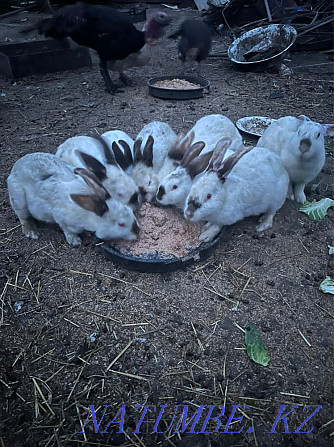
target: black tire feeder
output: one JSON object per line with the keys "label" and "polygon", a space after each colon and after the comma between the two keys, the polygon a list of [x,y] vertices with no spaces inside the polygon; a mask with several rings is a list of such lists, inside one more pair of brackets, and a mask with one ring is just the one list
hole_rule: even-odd
{"label": "black tire feeder", "polygon": [[191,250],[188,254],[181,258],[174,256],[166,257],[162,257],[156,254],[151,254],[141,257],[126,254],[113,247],[109,247],[105,244],[102,244],[101,246],[107,258],[117,265],[128,270],[136,271],[144,273],[165,273],[183,269],[195,263],[204,261],[212,254],[221,239],[224,232],[224,228],[211,242],[202,243],[195,249]]}
{"label": "black tire feeder", "polygon": [[[151,79],[147,82],[149,89],[149,95],[162,99],[177,100],[188,100],[201,98],[204,94],[204,90],[209,90],[210,86],[210,81],[200,77],[176,75],[172,76],[166,76],[156,77]],[[180,89],[169,89],[156,86],[154,85],[160,81],[172,80],[177,79],[175,78],[185,80],[194,84],[200,85],[200,87],[195,89],[182,90]]]}

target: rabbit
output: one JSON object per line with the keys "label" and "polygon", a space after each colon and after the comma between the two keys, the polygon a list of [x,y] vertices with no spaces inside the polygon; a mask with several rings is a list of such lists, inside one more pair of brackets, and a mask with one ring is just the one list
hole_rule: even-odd
{"label": "rabbit", "polygon": [[121,166],[126,169],[126,172],[130,172],[133,179],[138,186],[143,200],[150,202],[154,199],[157,189],[159,181],[158,172],[162,169],[166,172],[175,169],[174,160],[166,160],[169,149],[176,138],[176,134],[167,123],[157,121],[153,121],[145,126],[138,134],[135,142],[131,147],[130,142],[125,140],[113,141],[112,148],[116,159]]}
{"label": "rabbit", "polygon": [[236,127],[230,119],[223,115],[217,114],[205,116],[199,119],[191,129],[186,136],[191,132],[194,132],[194,141],[205,141],[205,148],[202,153],[213,151],[214,150],[218,141],[225,137],[231,139],[231,144],[228,150],[233,152],[242,147],[243,147],[243,143],[242,138]]}
{"label": "rabbit", "polygon": [[68,139],[57,148],[56,155],[66,162],[76,167],[82,167],[86,168],[94,173],[102,183],[109,193],[116,199],[129,206],[134,210],[138,209],[140,205],[140,196],[138,187],[130,176],[126,174],[118,164],[113,153],[110,149],[107,143],[102,137],[98,136],[93,137],[89,136],[76,136]]}
{"label": "rabbit", "polygon": [[109,147],[113,152],[115,157],[118,164],[127,174],[131,176],[133,168],[133,158],[132,149],[130,149],[130,152],[126,152],[124,146],[122,151],[117,144],[121,141],[126,143],[126,148],[133,148],[134,141],[128,134],[123,131],[119,130],[113,130],[111,131],[107,131],[100,136],[105,140]]}
{"label": "rabbit", "polygon": [[55,155],[44,153],[34,153],[23,156],[15,163],[7,180],[10,202],[13,209],[20,221],[24,235],[33,239],[38,239],[38,234],[34,228],[32,218],[51,223],[57,223],[63,231],[68,244],[78,246],[82,243],[78,234],[85,230],[94,232],[96,237],[104,240],[122,238],[129,240],[134,240],[139,232],[139,228],[133,212],[129,207],[118,201],[111,198],[109,193],[92,172],[82,168],[74,168]]}
{"label": "rabbit", "polygon": [[304,192],[305,185],[318,176],[325,163],[325,154],[324,135],[334,136],[334,125],[322,125],[311,120],[307,117],[302,115],[297,118],[290,116],[280,118],[269,126],[258,141],[257,146],[265,147],[271,150],[281,157],[283,163],[289,175],[290,181],[288,193],[289,198],[303,204],[306,200],[306,196]]}
{"label": "rabbit", "polygon": [[191,221],[207,221],[203,228],[199,240],[206,242],[211,241],[221,230],[223,226],[232,224],[243,219],[248,216],[263,214],[257,227],[256,231],[264,231],[272,226],[274,215],[283,204],[288,190],[289,178],[280,158],[270,150],[258,147],[254,148],[250,147],[240,149],[221,163],[224,153],[229,144],[228,140],[223,140],[221,150],[211,159],[208,171],[195,181],[186,200],[184,212],[185,218]]}
{"label": "rabbit", "polygon": [[162,205],[173,205],[177,208],[183,210],[185,205],[186,200],[192,185],[194,178],[204,171],[207,167],[213,153],[213,151],[200,155],[205,146],[205,142],[199,141],[193,144],[194,132],[191,132],[186,142],[187,147],[179,166],[173,171],[162,179],[159,185],[156,197],[158,203]]}
{"label": "rabbit", "polygon": [[154,121],[145,125],[138,134],[136,140],[141,139],[142,141],[141,149],[143,150],[147,141],[150,136],[154,138],[153,155],[153,169],[155,173],[158,173],[163,166],[169,150],[171,146],[174,142],[176,140],[177,136],[170,126],[166,122]]}

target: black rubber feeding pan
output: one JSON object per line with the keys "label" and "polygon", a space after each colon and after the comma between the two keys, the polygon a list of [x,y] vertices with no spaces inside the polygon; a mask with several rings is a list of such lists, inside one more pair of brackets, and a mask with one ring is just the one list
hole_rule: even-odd
{"label": "black rubber feeding pan", "polygon": [[169,272],[185,268],[194,263],[203,261],[209,257],[215,249],[223,235],[224,229],[210,242],[202,243],[195,249],[189,252],[189,254],[181,258],[173,256],[168,257],[159,257],[159,255],[153,254],[141,257],[134,256],[120,252],[118,249],[102,244],[101,246],[108,259],[123,268],[144,273],[162,273]]}
{"label": "black rubber feeding pan", "polygon": [[[149,87],[149,92],[152,96],[163,99],[178,100],[184,100],[195,99],[203,97],[204,89],[209,90],[210,86],[210,81],[200,77],[177,75],[179,76],[173,75],[175,76],[165,76],[157,77],[150,79],[147,83]],[[200,85],[200,88],[190,89],[185,90],[183,89],[171,89],[154,86],[159,81],[175,80],[173,79],[180,79],[185,80],[194,84]]]}

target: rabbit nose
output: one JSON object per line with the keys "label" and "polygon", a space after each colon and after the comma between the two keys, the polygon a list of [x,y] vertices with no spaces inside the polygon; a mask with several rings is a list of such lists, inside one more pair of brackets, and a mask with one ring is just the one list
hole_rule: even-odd
{"label": "rabbit nose", "polygon": [[132,225],[132,230],[131,228],[132,233],[136,235],[137,236],[139,234],[140,230],[139,225],[138,227],[137,221],[134,221]]}
{"label": "rabbit nose", "polygon": [[311,141],[309,139],[305,138],[300,141],[299,151],[303,154],[309,151],[311,146]]}
{"label": "rabbit nose", "polygon": [[158,192],[156,196],[157,198],[157,200],[161,200],[165,194],[166,192],[164,186],[160,186]]}
{"label": "rabbit nose", "polygon": [[184,213],[185,218],[189,220],[190,219],[193,217],[193,211],[188,208],[187,208]]}

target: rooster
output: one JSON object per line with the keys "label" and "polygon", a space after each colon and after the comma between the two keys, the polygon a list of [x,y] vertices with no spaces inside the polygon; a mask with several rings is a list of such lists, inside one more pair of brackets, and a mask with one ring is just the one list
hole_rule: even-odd
{"label": "rooster", "polygon": [[[123,72],[123,68],[118,69],[117,64],[129,57],[136,59],[136,55],[147,43],[151,44],[162,36],[164,27],[169,24],[170,19],[166,13],[160,12],[155,12],[148,21],[144,32],[138,30],[125,15],[107,6],[78,3],[66,6],[57,11],[53,17],[42,20],[38,25],[39,33],[52,38],[62,40],[69,37],[78,44],[94,49],[98,54],[100,61],[100,71],[105,83],[108,92],[112,94],[117,93],[119,86],[113,83],[108,72],[108,61],[112,70]],[[134,66],[129,59],[127,68]]]}

